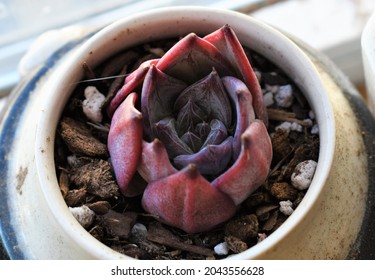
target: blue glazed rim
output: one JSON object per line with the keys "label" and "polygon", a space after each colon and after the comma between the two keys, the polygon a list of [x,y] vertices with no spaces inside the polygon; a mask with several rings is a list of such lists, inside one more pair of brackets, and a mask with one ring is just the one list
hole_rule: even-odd
{"label": "blue glazed rim", "polygon": [[[359,235],[351,253],[348,257],[350,259],[375,259],[375,226],[371,221],[375,221],[375,168],[370,168],[375,166],[375,120],[359,94],[344,75],[336,69],[329,59],[313,50],[301,42],[296,43],[314,58],[314,62],[320,64],[326,70],[341,89],[344,95],[354,110],[363,133],[363,139],[365,144],[368,157],[369,175],[369,180],[367,204],[365,215]],[[0,114],[0,178],[6,178],[8,171],[8,163],[6,159],[14,141],[16,129],[32,92],[36,87],[37,83],[58,60],[68,52],[98,31],[95,31],[79,39],[74,40],[64,45],[50,56],[43,65],[32,74],[31,77],[19,84],[10,96],[6,107]],[[0,182],[0,197],[4,199],[0,206],[0,259],[25,259],[24,253],[17,249],[17,241],[15,229],[11,226],[11,214],[8,205],[8,188],[7,181],[3,179]]]}
{"label": "blue glazed rim", "polygon": [[25,255],[21,251],[17,249],[17,242],[16,233],[11,224],[11,214],[8,206],[8,185],[6,179],[8,172],[8,154],[11,149],[15,137],[16,129],[30,97],[38,82],[47,72],[51,68],[56,64],[56,62],[68,52],[85,41],[98,31],[98,30],[88,34],[81,38],[68,42],[52,54],[29,78],[21,82],[13,91],[9,97],[6,106],[0,114],[0,178],[4,178],[0,182],[0,196],[3,200],[3,203],[0,203],[0,259],[25,259]]}

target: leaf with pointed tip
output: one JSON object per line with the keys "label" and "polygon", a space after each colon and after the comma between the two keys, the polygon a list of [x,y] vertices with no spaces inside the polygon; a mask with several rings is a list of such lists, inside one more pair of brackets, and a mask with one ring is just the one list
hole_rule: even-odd
{"label": "leaf with pointed tip", "polygon": [[227,129],[223,123],[220,120],[216,119],[212,119],[210,123],[210,132],[209,132],[205,141],[202,146],[202,148],[203,148],[209,145],[215,145],[219,144],[227,138],[228,132],[227,134]]}
{"label": "leaf with pointed tip", "polygon": [[242,202],[265,181],[268,175],[272,157],[272,145],[266,128],[263,122],[259,120],[255,120],[245,131],[242,136],[242,147],[241,152],[236,162],[224,173],[213,181],[212,185],[219,190],[231,197],[231,198],[237,206]]}
{"label": "leaf with pointed tip", "polygon": [[209,145],[202,149],[198,152],[194,154],[188,155],[182,155],[178,156],[173,159],[175,165],[179,168],[183,168],[191,164],[195,164],[199,172],[205,175],[215,175],[219,174],[226,169],[231,158],[232,154],[232,144],[233,138],[229,137],[224,141],[217,145]]}
{"label": "leaf with pointed tip", "polygon": [[205,121],[207,117],[205,112],[196,103],[191,100],[187,100],[187,101],[183,107],[178,111],[177,120],[177,129],[180,131],[186,131],[188,130],[196,124]]}
{"label": "leaf with pointed tip", "polygon": [[156,138],[150,143],[143,141],[142,144],[142,148],[141,159],[138,166],[138,171],[143,178],[148,182],[151,182],[163,178],[172,174],[176,173],[177,171],[171,164],[169,159],[168,154],[163,144]]}
{"label": "leaf with pointed tip", "polygon": [[252,96],[250,92],[244,83],[240,80],[236,78],[232,77],[223,77],[222,80],[223,84],[236,107],[236,111],[237,121],[233,144],[233,160],[237,159],[241,149],[241,135],[251,123],[255,120],[255,116],[254,111],[252,104]]}
{"label": "leaf with pointed tip", "polygon": [[125,79],[125,81],[123,87],[119,90],[111,101],[107,109],[109,116],[112,116],[115,111],[119,105],[123,102],[128,95],[135,90],[136,87],[140,85],[143,81],[146,74],[151,64],[152,65],[153,65],[157,63],[158,59],[154,59],[156,60],[150,60],[143,63],[133,72],[128,76]]}
{"label": "leaf with pointed tip", "polygon": [[216,46],[225,57],[230,61],[233,68],[236,69],[237,77],[243,79],[246,85],[252,94],[253,98],[253,105],[258,118],[262,120],[268,126],[268,115],[265,107],[263,101],[263,97],[261,89],[258,80],[242,47],[242,46],[234,32],[227,24],[220,29],[202,38]]}
{"label": "leaf with pointed tip", "polygon": [[222,55],[215,46],[199,37],[195,34],[191,33],[178,42],[168,51],[165,54],[156,65],[161,71],[178,79],[182,80],[188,84],[191,84],[201,79],[209,74],[214,66],[220,75],[227,75],[234,74],[235,72],[227,58]]}
{"label": "leaf with pointed tip", "polygon": [[187,102],[192,102],[196,104],[205,111],[208,117],[212,119],[214,118],[218,119],[223,122],[226,127],[230,127],[232,120],[232,109],[230,103],[229,98],[223,86],[220,78],[215,70],[212,70],[210,74],[205,77],[187,88],[180,94],[175,103],[174,110],[179,112]]}
{"label": "leaf with pointed tip", "polygon": [[173,158],[174,157],[181,154],[190,154],[194,152],[179,138],[176,130],[175,123],[176,123],[175,119],[167,117],[167,118],[160,120],[155,126],[155,131],[156,137],[160,139],[166,148],[168,152],[169,157]]}
{"label": "leaf with pointed tip", "polygon": [[190,131],[188,131],[181,136],[181,140],[186,144],[187,144],[190,149],[194,152],[198,152],[202,145],[202,142],[200,138],[192,132]]}
{"label": "leaf with pointed tip", "polygon": [[144,120],[144,126],[145,132],[152,140],[155,136],[151,128],[153,125],[162,119],[172,115],[174,103],[177,97],[187,86],[185,83],[165,74],[152,65],[149,69],[145,77],[142,89],[141,103],[142,113]]}
{"label": "leaf with pointed tip", "polygon": [[131,93],[117,109],[114,114],[112,119],[108,137],[108,148],[117,182],[122,192],[125,193],[128,186],[137,169],[138,163],[140,158],[142,143],[142,114],[134,107],[137,97],[136,93]]}
{"label": "leaf with pointed tip", "polygon": [[151,182],[147,187],[142,198],[142,205],[146,211],[158,216],[165,223],[179,228],[189,233],[195,233],[209,230],[220,224],[230,218],[236,212],[236,207],[229,197],[211,186],[207,180],[199,174],[198,170],[192,165],[190,165],[177,173],[159,180]]}

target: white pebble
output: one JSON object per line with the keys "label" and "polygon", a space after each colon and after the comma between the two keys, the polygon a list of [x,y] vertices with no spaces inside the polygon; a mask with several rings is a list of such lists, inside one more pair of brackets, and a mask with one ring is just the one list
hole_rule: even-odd
{"label": "white pebble", "polygon": [[314,124],[313,123],[312,119],[304,119],[303,121],[305,126],[310,127]]}
{"label": "white pebble", "polygon": [[305,160],[307,161],[300,162],[296,167],[291,177],[291,181],[293,186],[299,190],[303,190],[307,189],[310,185],[316,169],[317,164],[318,163],[312,160]]}
{"label": "white pebble", "polygon": [[309,114],[309,118],[313,120],[314,118],[315,120],[315,114],[311,109],[308,114]]}
{"label": "white pebble", "polygon": [[291,129],[292,123],[288,122],[284,122],[282,123],[275,128],[276,132],[277,130],[281,130],[285,132],[289,133]]}
{"label": "white pebble", "polygon": [[266,84],[265,87],[266,91],[275,94],[279,91],[280,87],[279,85],[270,85]]}
{"label": "white pebble", "polygon": [[91,120],[95,122],[101,122],[103,118],[102,111],[101,113],[101,108],[105,100],[105,96],[97,90],[97,88],[93,86],[90,86],[85,89],[84,93],[85,99],[82,104],[84,114]]}
{"label": "white pebble", "polygon": [[258,233],[257,243],[259,243],[266,239],[267,237],[268,236],[264,233]]}
{"label": "white pebble", "polygon": [[224,242],[217,244],[214,248],[214,252],[218,255],[227,255],[229,253],[229,249],[226,242]]}
{"label": "white pebble", "polygon": [[260,71],[256,70],[254,70],[254,72],[259,83],[261,80],[262,75]]}
{"label": "white pebble", "polygon": [[318,124],[314,124],[311,129],[311,134],[317,135],[318,133],[319,135],[319,128]]}
{"label": "white pebble", "polygon": [[294,211],[293,207],[292,209],[293,203],[291,201],[287,200],[288,201],[281,201],[279,202],[280,208],[279,207],[280,212],[287,216],[290,216]]}
{"label": "white pebble", "polygon": [[84,205],[83,206],[77,207],[69,207],[69,209],[72,214],[79,223],[85,228],[86,228],[90,227],[93,222],[95,217],[95,213],[88,207]]}
{"label": "white pebble", "polygon": [[293,95],[293,90],[291,85],[283,85],[282,87],[281,85],[275,96],[276,103],[281,107],[284,108],[289,108],[293,103],[294,98]]}
{"label": "white pebble", "polygon": [[268,107],[274,104],[274,101],[272,92],[267,92],[267,93],[263,95],[263,102],[266,107]]}
{"label": "white pebble", "polygon": [[304,131],[303,130],[303,129],[302,125],[301,125],[297,123],[292,123],[290,129],[290,130],[300,132]]}
{"label": "white pebble", "polygon": [[73,155],[69,155],[67,158],[67,161],[70,166],[75,167],[73,166],[78,166],[79,162],[79,160],[78,160],[76,155],[74,153]]}

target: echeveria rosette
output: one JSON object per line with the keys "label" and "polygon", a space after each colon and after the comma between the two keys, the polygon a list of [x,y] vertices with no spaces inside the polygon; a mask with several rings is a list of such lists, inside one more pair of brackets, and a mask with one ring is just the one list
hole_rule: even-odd
{"label": "echeveria rosette", "polygon": [[112,118],[108,139],[108,147],[117,181],[122,192],[126,195],[132,180],[137,172],[149,183],[143,193],[142,204],[146,211],[157,216],[165,223],[192,233],[209,230],[233,216],[238,206],[258,187],[266,180],[272,157],[272,146],[266,127],[268,121],[259,83],[240,43],[230,27],[225,26],[203,38],[191,33],[183,38],[160,59],[147,61],[125,79],[124,85],[110,103],[108,111]]}

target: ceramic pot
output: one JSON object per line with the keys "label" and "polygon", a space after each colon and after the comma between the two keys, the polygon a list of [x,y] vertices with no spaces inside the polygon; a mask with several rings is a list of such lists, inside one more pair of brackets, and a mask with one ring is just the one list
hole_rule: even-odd
{"label": "ceramic pot", "polygon": [[59,189],[55,171],[54,154],[54,142],[57,125],[63,109],[75,85],[83,76],[81,65],[83,61],[95,66],[116,52],[146,42],[162,38],[181,36],[193,31],[201,36],[228,24],[233,28],[242,44],[266,57],[286,72],[303,91],[315,114],[319,125],[320,151],[316,172],[310,187],[302,202],[282,226],[261,243],[242,253],[229,257],[236,259],[343,259],[351,257],[356,248],[361,248],[367,229],[364,221],[373,215],[367,197],[375,181],[368,180],[375,172],[369,168],[373,160],[369,158],[374,144],[374,131],[368,129],[375,126],[364,102],[338,70],[314,52],[296,43],[276,30],[248,16],[236,12],[198,7],[179,7],[156,10],[125,18],[89,36],[70,42],[55,53],[23,83],[13,92],[1,122],[1,180],[0,195],[4,202],[0,204],[1,236],[10,258],[18,259],[114,259],[127,258],[104,245],[89,234],[73,217],[65,203]]}

